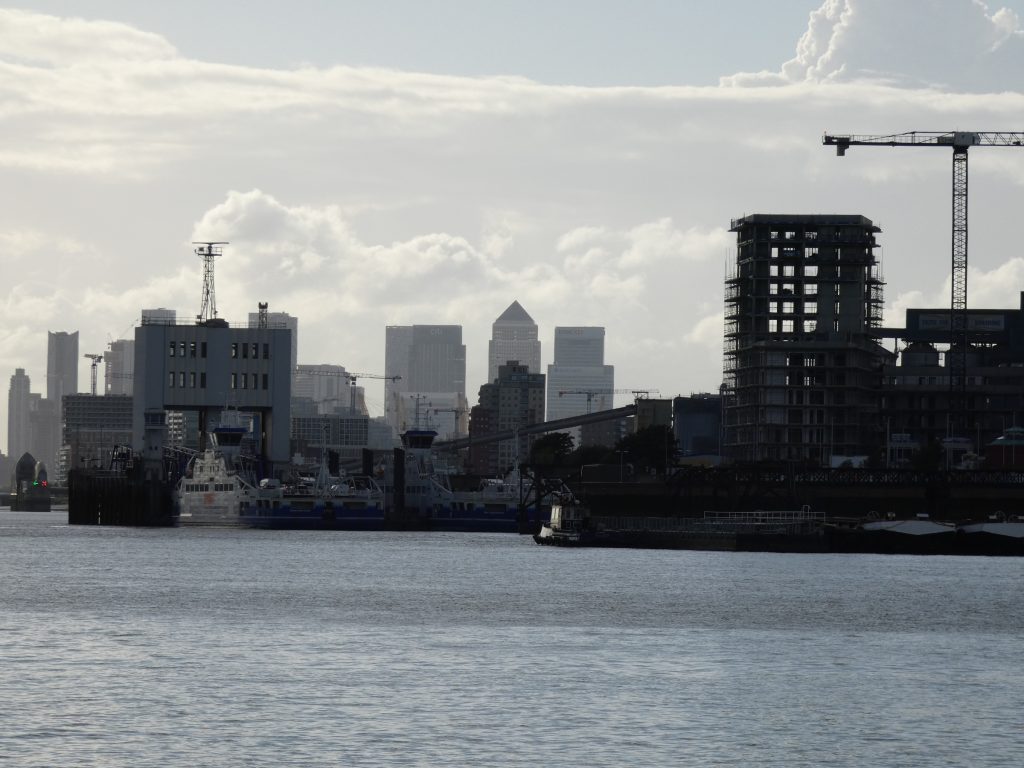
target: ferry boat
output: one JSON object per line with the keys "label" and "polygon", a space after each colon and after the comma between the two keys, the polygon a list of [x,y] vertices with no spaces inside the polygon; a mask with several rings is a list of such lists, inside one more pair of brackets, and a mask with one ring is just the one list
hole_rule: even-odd
{"label": "ferry boat", "polygon": [[383,529],[385,522],[384,492],[372,477],[359,475],[332,477],[327,474],[326,466],[321,466],[320,473],[313,483],[301,480],[282,487],[282,504],[278,506],[257,506],[244,516],[245,523],[253,527],[278,529],[375,530]]}

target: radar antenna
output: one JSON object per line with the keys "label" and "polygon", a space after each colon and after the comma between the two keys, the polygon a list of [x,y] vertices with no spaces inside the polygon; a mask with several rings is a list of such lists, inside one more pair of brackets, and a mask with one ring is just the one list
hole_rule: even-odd
{"label": "radar antenna", "polygon": [[214,259],[224,254],[222,245],[228,245],[226,241],[220,242],[194,242],[196,255],[203,259],[203,292],[200,312],[197,316],[197,324],[202,324],[217,318],[214,277]]}

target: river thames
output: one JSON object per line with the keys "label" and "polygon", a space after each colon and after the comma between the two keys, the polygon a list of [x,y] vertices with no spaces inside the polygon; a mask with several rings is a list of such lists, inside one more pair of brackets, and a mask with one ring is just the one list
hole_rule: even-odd
{"label": "river thames", "polygon": [[1016,765],[1024,746],[1024,559],[733,553],[537,547],[528,537],[501,535],[68,527],[65,513],[15,513],[1,509],[0,525],[0,765],[26,766],[1000,766]]}

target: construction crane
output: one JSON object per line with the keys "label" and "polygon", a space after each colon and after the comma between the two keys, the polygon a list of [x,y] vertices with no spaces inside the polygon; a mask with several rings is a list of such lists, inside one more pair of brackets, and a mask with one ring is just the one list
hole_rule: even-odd
{"label": "construction crane", "polygon": [[83,356],[91,360],[91,393],[94,397],[97,393],[97,369],[98,365],[103,359],[103,355],[99,354],[88,354],[88,353]]}
{"label": "construction crane", "polygon": [[340,376],[348,380],[350,387],[350,411],[355,414],[356,392],[357,379],[364,378],[386,380],[394,382],[402,379],[401,375],[393,375],[324,370],[307,370],[299,372],[303,374],[334,376]]}
{"label": "construction crane", "polygon": [[558,393],[559,397],[566,395],[586,395],[587,409],[586,414],[591,413],[593,397],[599,395],[633,394],[635,399],[645,398],[651,394],[659,394],[659,390],[655,389],[637,389],[622,388],[618,389],[586,389],[560,390]]}
{"label": "construction crane", "polygon": [[399,381],[402,377],[398,375],[390,375],[363,373],[346,372],[344,375],[348,379],[350,386],[350,411],[355,414],[356,394],[356,385],[359,378],[386,380],[393,382]]}
{"label": "construction crane", "polygon": [[950,346],[948,356],[951,425],[963,429],[966,425],[967,329],[968,207],[968,149],[973,146],[993,146],[1016,147],[1024,146],[1024,132],[911,132],[887,135],[823,135],[823,145],[835,145],[838,156],[844,156],[850,146],[881,146],[904,147],[934,146],[952,148],[952,221],[950,331]]}

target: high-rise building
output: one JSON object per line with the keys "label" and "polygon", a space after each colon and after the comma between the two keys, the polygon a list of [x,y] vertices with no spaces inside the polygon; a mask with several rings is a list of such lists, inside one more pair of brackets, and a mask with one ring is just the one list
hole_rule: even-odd
{"label": "high-rise building", "polygon": [[387,381],[385,387],[387,420],[395,430],[401,430],[397,393],[451,393],[465,395],[466,351],[462,339],[462,327],[455,325],[414,325],[410,326],[387,326],[386,333],[385,364],[387,376],[401,376],[397,381]]}
{"label": "high-rise building", "polygon": [[[469,431],[471,439],[542,422],[544,414],[544,374],[530,372],[528,367],[513,360],[499,367],[496,381],[480,386],[478,404],[471,409]],[[472,472],[482,475],[503,475],[528,459],[529,451],[535,436],[521,435],[518,440],[505,440],[470,447],[467,464]]]}
{"label": "high-rise building", "polygon": [[17,368],[15,372],[11,377],[8,398],[8,414],[7,453],[15,462],[29,449],[31,440],[30,431],[30,378],[23,368]]}
{"label": "high-rise building", "polygon": [[155,308],[151,309],[141,309],[141,324],[146,325],[176,325],[176,311],[172,309],[160,308]]}
{"label": "high-rise building", "polygon": [[737,233],[736,263],[725,284],[724,453],[739,461],[781,460],[829,464],[837,457],[863,456],[881,443],[879,393],[882,363],[890,356],[874,339],[881,322],[883,284],[875,254],[877,226],[861,215],[774,215],[754,214],[733,221],[731,229]]}
{"label": "high-rise building", "polygon": [[[547,420],[554,420],[613,408],[614,366],[604,365],[604,347],[605,329],[601,327],[556,327],[554,334],[554,362],[548,366],[547,385]],[[580,445],[584,433],[579,427],[568,431]]]}
{"label": "high-rise building", "polygon": [[46,388],[46,398],[59,404],[64,395],[74,394],[78,393],[79,347],[79,333],[75,332],[48,332]]}
{"label": "high-rise building", "polygon": [[513,302],[492,324],[492,335],[488,348],[488,383],[493,383],[497,378],[499,366],[511,360],[517,360],[535,373],[541,372],[541,343],[538,338],[538,326],[517,300]]}
{"label": "high-rise building", "polygon": [[121,339],[109,342],[108,348],[103,356],[104,368],[104,395],[131,395],[133,391],[134,361],[134,340]]}

